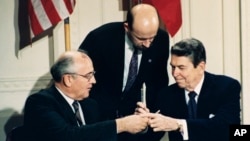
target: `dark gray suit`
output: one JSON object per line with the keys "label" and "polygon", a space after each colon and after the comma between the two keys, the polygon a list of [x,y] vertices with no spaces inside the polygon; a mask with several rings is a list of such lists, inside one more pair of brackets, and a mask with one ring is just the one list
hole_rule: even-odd
{"label": "dark gray suit", "polygon": [[[170,86],[163,89],[160,94],[157,103],[159,103],[159,108],[164,115],[176,118],[183,119],[187,120],[188,131],[189,137],[189,141],[229,141],[229,125],[236,124],[240,124],[240,93],[241,87],[238,81],[229,77],[221,75],[216,75],[206,72],[205,73],[205,77],[197,103],[197,119],[188,119],[188,113],[184,89],[179,88],[176,83]],[[169,132],[170,141],[181,141],[182,137],[180,133],[176,131],[172,131],[174,132]]]}
{"label": "dark gray suit", "polygon": [[54,86],[53,86],[48,89],[41,91],[28,97],[25,105],[24,116],[24,126],[32,141],[68,141],[115,141],[117,136],[116,131],[116,125],[114,120],[96,123],[99,121],[99,115],[97,103],[92,99],[88,98],[80,102],[81,107],[82,107],[86,124],[85,126],[78,127],[77,122],[75,118],[74,113],[71,107]]}

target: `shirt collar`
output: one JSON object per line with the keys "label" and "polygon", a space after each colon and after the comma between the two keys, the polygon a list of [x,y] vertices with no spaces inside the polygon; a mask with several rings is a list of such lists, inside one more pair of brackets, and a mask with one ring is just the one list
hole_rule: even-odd
{"label": "shirt collar", "polygon": [[[195,91],[197,95],[199,95],[202,87],[202,85],[204,81],[204,75],[203,75],[200,81],[196,87],[195,86],[194,93]],[[185,91],[186,96],[189,92],[190,91],[185,90]]]}
{"label": "shirt collar", "polygon": [[57,86],[56,88],[59,92],[64,98],[71,107],[73,107],[71,105],[73,104],[74,100],[70,98],[67,96],[66,97],[66,93],[65,95]]}

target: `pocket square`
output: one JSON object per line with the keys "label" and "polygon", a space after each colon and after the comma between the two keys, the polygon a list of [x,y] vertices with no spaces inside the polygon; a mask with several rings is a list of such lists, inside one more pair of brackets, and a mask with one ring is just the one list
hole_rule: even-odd
{"label": "pocket square", "polygon": [[209,117],[209,118],[213,118],[215,115],[214,114],[210,114]]}

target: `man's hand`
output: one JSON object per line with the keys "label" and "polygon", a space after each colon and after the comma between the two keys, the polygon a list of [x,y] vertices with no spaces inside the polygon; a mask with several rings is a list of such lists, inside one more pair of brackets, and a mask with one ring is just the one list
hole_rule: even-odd
{"label": "man's hand", "polygon": [[117,133],[126,132],[128,132],[133,134],[143,131],[146,127],[147,129],[148,124],[148,120],[150,120],[145,116],[147,115],[141,114],[139,115],[132,115],[121,118],[120,119],[116,119],[117,127]]}
{"label": "man's hand", "polygon": [[145,114],[151,112],[149,110],[144,103],[140,102],[137,102],[137,108],[135,109],[135,113],[136,115]]}
{"label": "man's hand", "polygon": [[160,113],[152,113],[148,114],[150,119],[149,122],[150,127],[154,129],[152,130],[156,132],[159,131],[173,131],[178,129],[179,127],[177,120],[179,120],[174,118],[173,118],[159,114]]}

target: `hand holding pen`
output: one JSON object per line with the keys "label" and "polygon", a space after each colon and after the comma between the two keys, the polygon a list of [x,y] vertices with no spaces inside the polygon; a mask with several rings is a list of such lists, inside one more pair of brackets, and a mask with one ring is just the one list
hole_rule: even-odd
{"label": "hand holding pen", "polygon": [[[135,110],[135,114],[139,114],[150,113],[150,111],[143,102],[137,102],[137,108]],[[159,110],[154,113],[156,114],[160,113],[160,110]]]}
{"label": "hand holding pen", "polygon": [[141,114],[150,113],[149,109],[146,107],[145,103],[141,102],[137,102],[137,108],[135,110],[135,114]]}
{"label": "hand holding pen", "polygon": [[[154,113],[150,113],[150,110],[146,107],[145,103],[141,102],[137,102],[137,108],[135,110],[135,114],[140,115],[141,114],[148,115],[148,117],[146,116],[148,119],[148,124],[150,127],[151,114],[159,114],[160,112],[160,110],[158,110],[158,111]],[[146,129],[139,133],[142,134],[143,134],[147,132],[148,130],[148,126]]]}

